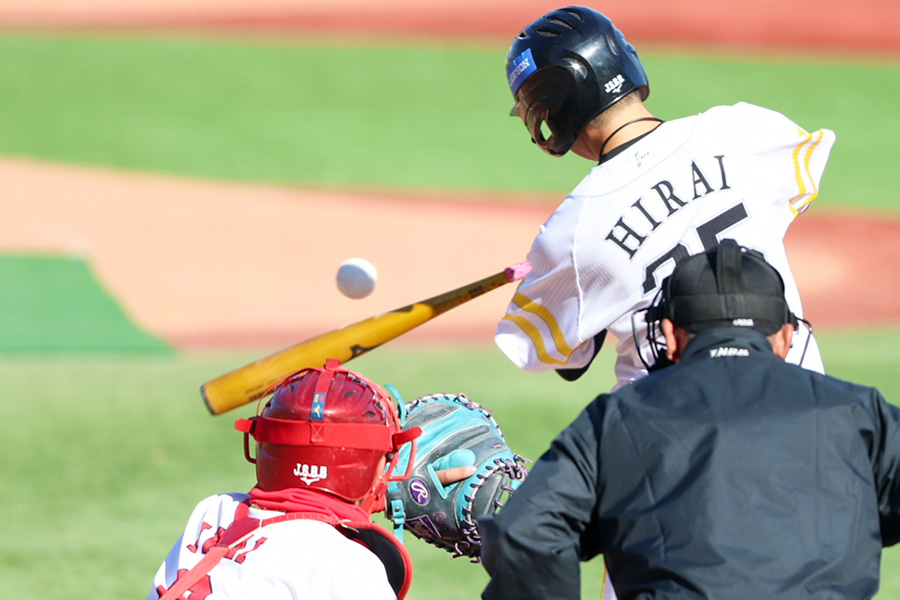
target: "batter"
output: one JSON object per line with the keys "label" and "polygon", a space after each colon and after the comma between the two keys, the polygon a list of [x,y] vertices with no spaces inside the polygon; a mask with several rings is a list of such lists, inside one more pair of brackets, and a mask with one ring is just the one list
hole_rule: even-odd
{"label": "batter", "polygon": [[[819,184],[836,135],[825,128],[811,133],[776,111],[744,103],[711,108],[701,114],[665,122],[650,112],[644,103],[650,92],[649,79],[634,47],[604,14],[582,6],[570,6],[546,14],[521,31],[508,50],[506,75],[515,103],[510,115],[522,119],[534,144],[554,157],[571,152],[597,164],[541,227],[527,257],[533,267],[519,287],[497,327],[495,342],[518,367],[533,372],[553,370],[569,381],[583,376],[609,334],[616,340],[615,391],[670,362],[650,352],[642,310],[649,307],[679,260],[716,246],[724,238],[761,252],[783,277],[789,309],[802,320],[802,305],[782,240],[790,224],[818,196]],[[821,356],[809,329],[799,327],[787,360],[813,371],[823,372]],[[616,595],[607,576],[601,598],[611,600]]]}
{"label": "batter", "polygon": [[[801,300],[782,241],[792,220],[805,211],[818,194],[819,184],[836,135],[825,128],[810,133],[780,113],[746,103],[713,107],[701,114],[665,122],[651,114],[643,102],[649,95],[649,80],[634,48],[606,16],[585,7],[570,7],[547,14],[524,29],[512,43],[507,58],[507,77],[516,102],[512,114],[522,119],[535,143],[550,155],[561,156],[570,151],[598,163],[542,226],[527,257],[533,267],[519,288],[497,328],[495,342],[516,365],[531,372],[555,370],[570,380],[584,373],[608,334],[617,340],[616,389],[645,375],[655,361],[648,360],[647,346],[635,347],[633,330],[644,331],[645,323],[631,314],[649,305],[677,261],[728,238],[761,252],[785,279],[787,299],[793,313],[802,318]],[[807,328],[799,327],[788,361],[821,373],[823,367],[819,351]]]}

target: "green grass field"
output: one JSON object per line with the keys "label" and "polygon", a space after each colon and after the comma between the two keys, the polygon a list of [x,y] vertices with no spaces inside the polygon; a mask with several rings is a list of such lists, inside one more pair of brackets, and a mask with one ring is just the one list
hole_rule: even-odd
{"label": "green grass field", "polygon": [[[571,156],[552,162],[528,143],[520,123],[505,117],[511,101],[502,81],[504,46],[470,48],[312,44],[115,36],[27,35],[8,32],[0,37],[0,154],[215,179],[341,186],[516,191],[566,193],[584,172],[585,163]],[[251,408],[212,418],[201,404],[199,384],[262,355],[258,353],[101,357],[80,351],[55,358],[0,358],[0,381],[4,381],[3,485],[0,489],[6,542],[0,550],[0,574],[5,596],[40,600],[141,597],[196,501],[211,493],[247,490],[253,483],[253,468],[243,460],[240,435],[231,427],[235,417],[251,414]],[[900,82],[900,63],[709,56],[700,53],[649,51],[642,54],[652,82],[651,110],[667,120],[721,103],[752,101],[787,113],[805,128],[831,127],[838,137],[818,204],[897,211],[893,181],[882,172],[900,157],[900,116],[893,105]],[[376,380],[395,384],[409,400],[424,393],[463,391],[494,409],[514,447],[533,459],[595,394],[611,386],[611,352],[607,349],[589,375],[575,383],[520,372],[492,346],[421,348],[392,345],[357,360],[353,366]],[[889,398],[900,399],[894,359],[898,330],[819,335],[830,372],[880,387]],[[417,573],[412,598],[477,598],[487,579],[482,569],[411,540]],[[900,550],[885,553],[882,600],[900,597]],[[596,561],[585,566],[585,589],[598,589],[601,567]],[[24,340],[36,332],[15,330],[9,320],[7,335]],[[0,286],[11,286],[12,275],[0,273]],[[47,318],[61,316],[50,304]]]}
{"label": "green grass field", "polygon": [[77,256],[19,255],[0,255],[0,280],[3,290],[0,296],[0,313],[6,317],[0,320],[0,354],[39,356],[62,355],[170,354],[174,352],[166,344],[140,330],[97,280],[86,261]]}
{"label": "green grass field", "polygon": [[[0,550],[0,580],[8,597],[53,600],[102,597],[135,599],[148,591],[153,574],[179,533],[193,505],[209,493],[248,490],[253,484],[253,467],[243,460],[241,437],[232,427],[235,418],[252,414],[251,406],[214,418],[204,408],[198,391],[199,383],[257,357],[257,353],[180,357],[102,359],[0,360],[0,380],[4,381],[6,431],[0,439],[5,484],[0,489],[0,506],[5,511],[5,543]],[[530,458],[537,458],[555,434],[569,423],[588,401],[611,384],[611,352],[600,353],[599,362],[581,381],[569,384],[550,374],[524,375],[490,345],[424,349],[397,344],[357,359],[352,366],[376,380],[394,384],[407,399],[433,392],[463,392],[493,408],[511,444]],[[900,382],[894,374],[893,351],[899,330],[820,336],[825,359],[832,373],[878,386],[890,398],[900,398]],[[417,569],[411,598],[477,598],[487,579],[483,569],[413,539],[408,542]],[[899,597],[900,591],[900,550],[889,550],[884,556],[882,600]],[[584,589],[600,589],[601,563],[594,561],[584,566]]]}
{"label": "green grass field", "polygon": [[[551,160],[531,146],[521,123],[506,116],[512,101],[503,78],[504,47],[417,47],[409,45],[342,45],[136,37],[37,36],[0,34],[0,153],[218,179],[346,186],[501,190],[567,193],[585,173],[585,161],[573,156]],[[827,127],[838,133],[819,203],[898,210],[893,183],[881,167],[900,158],[900,118],[893,101],[900,86],[900,63],[740,57],[710,57],[700,53],[647,51],[641,55],[651,80],[650,109],[665,120],[700,112],[713,105],[748,101],[782,111],[808,130]]]}

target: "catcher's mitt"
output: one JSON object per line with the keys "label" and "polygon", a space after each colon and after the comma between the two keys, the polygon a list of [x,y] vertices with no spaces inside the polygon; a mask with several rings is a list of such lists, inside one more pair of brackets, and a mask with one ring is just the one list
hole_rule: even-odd
{"label": "catcher's mitt", "polygon": [[[494,513],[527,475],[526,460],[510,450],[499,427],[489,411],[463,395],[436,394],[417,399],[406,406],[404,428],[418,427],[422,430],[413,464],[409,466],[409,444],[401,449],[396,472],[410,472],[410,476],[403,481],[390,483],[387,495],[387,516],[394,521],[396,535],[402,538],[403,527],[420,539],[451,552],[453,557],[466,556],[478,563],[481,543],[475,521],[481,516]],[[436,471],[460,466],[477,466],[476,473],[466,479],[445,486],[439,482]]]}

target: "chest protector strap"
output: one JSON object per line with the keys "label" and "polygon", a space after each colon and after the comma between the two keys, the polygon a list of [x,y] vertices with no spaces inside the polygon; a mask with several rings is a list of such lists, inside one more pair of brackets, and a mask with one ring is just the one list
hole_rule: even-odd
{"label": "chest protector strap", "polygon": [[334,517],[312,512],[287,513],[280,516],[262,520],[249,517],[249,504],[245,502],[238,505],[233,522],[225,531],[219,540],[192,569],[180,576],[158,600],[180,600],[193,585],[212,570],[233,548],[243,543],[262,527],[270,524],[297,519],[315,520],[332,525],[347,538],[363,545],[376,555],[384,566],[390,585],[400,600],[404,598],[410,588],[412,577],[412,562],[407,548],[383,527],[370,521],[360,522],[342,521]]}

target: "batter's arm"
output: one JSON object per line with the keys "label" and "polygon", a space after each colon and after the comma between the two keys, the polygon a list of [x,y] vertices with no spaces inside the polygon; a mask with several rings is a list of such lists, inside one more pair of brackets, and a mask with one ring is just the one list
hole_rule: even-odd
{"label": "batter's arm", "polygon": [[582,367],[577,368],[559,369],[556,370],[557,374],[565,380],[570,382],[575,381],[581,377],[588,369],[599,352],[605,340],[608,330],[604,329],[599,332],[593,339],[594,347],[592,356],[588,363]]}

